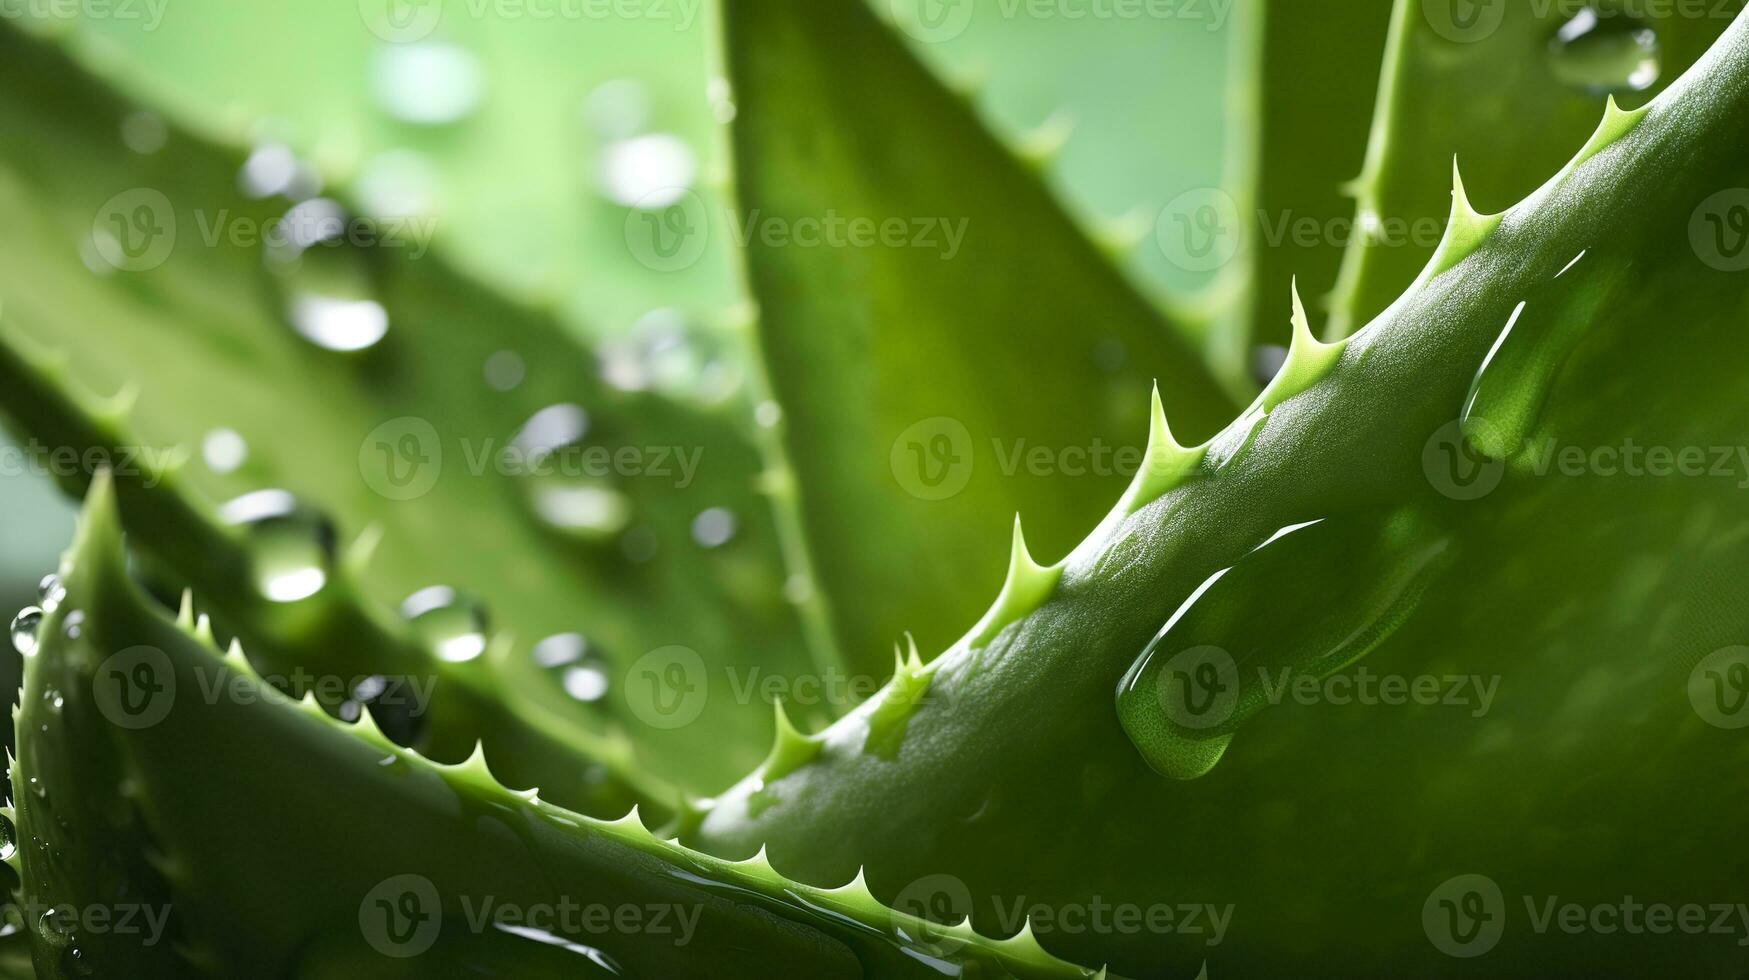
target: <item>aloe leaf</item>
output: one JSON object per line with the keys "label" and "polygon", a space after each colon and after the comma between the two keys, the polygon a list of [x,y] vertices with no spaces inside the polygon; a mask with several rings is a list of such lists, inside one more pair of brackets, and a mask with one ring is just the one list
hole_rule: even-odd
{"label": "aloe leaf", "polygon": [[1455,154],[1474,187],[1487,189],[1483,205],[1520,199],[1534,189],[1539,176],[1554,171],[1592,130],[1606,96],[1629,108],[1644,104],[1698,59],[1744,6],[1740,0],[1677,5],[1618,3],[1472,3],[1467,0],[1398,0],[1365,165],[1352,187],[1360,233],[1349,247],[1331,303],[1327,337],[1344,337],[1380,314],[1417,275],[1434,251],[1449,201],[1445,172]]}
{"label": "aloe leaf", "polygon": [[1237,217],[1240,226],[1215,240],[1216,256],[1230,248],[1241,267],[1244,284],[1226,287],[1235,308],[1226,314],[1233,322],[1211,335],[1211,356],[1268,382],[1275,355],[1291,341],[1288,319],[1282,315],[1279,283],[1297,277],[1309,297],[1320,297],[1334,286],[1344,247],[1351,236],[1353,203],[1343,188],[1360,171],[1377,81],[1369,71],[1338,68],[1345,65],[1372,66],[1381,60],[1392,0],[1321,4],[1279,0],[1241,5],[1235,16],[1249,33],[1240,38],[1231,77],[1234,105],[1253,126],[1240,127],[1232,139],[1237,171],[1226,182],[1236,191],[1225,199],[1208,193],[1182,198],[1169,217],[1193,231],[1204,227],[1202,208],[1213,207],[1214,229]]}
{"label": "aloe leaf", "polygon": [[[163,115],[221,142],[247,142],[267,160],[290,149],[328,184],[347,187],[365,212],[384,217],[408,213],[440,219],[439,250],[459,268],[520,301],[555,305],[578,330],[617,335],[658,306],[685,310],[707,332],[717,314],[738,299],[728,251],[711,249],[686,269],[660,269],[639,261],[626,245],[626,223],[637,221],[641,200],[689,190],[711,200],[713,106],[706,99],[700,2],[677,0],[629,18],[600,5],[428,4],[402,7],[386,0],[330,5],[181,0],[122,9],[21,6],[17,19],[52,36],[87,68]],[[211,45],[214,33],[251,39],[249,44]],[[651,167],[653,185],[634,166],[639,159]]]}
{"label": "aloe leaf", "polygon": [[[1165,460],[1059,567],[1020,561],[991,622],[824,732],[818,753],[778,781],[750,780],[716,800],[695,841],[726,857],[757,850],[805,881],[864,866],[877,897],[895,899],[925,880],[955,880],[974,922],[994,928],[1008,907],[1040,908],[1066,922],[1090,901],[1143,910],[1161,903],[1231,912],[1230,928],[1097,934],[1032,928],[1060,956],[1098,948],[1116,971],[1253,975],[1285,961],[1335,963],[1362,976],[1449,973],[1454,955],[1488,954],[1482,969],[1501,976],[1547,970],[1724,974],[1741,962],[1735,935],[1688,936],[1678,947],[1644,933],[1576,936],[1534,928],[1523,909],[1546,902],[1730,902],[1738,886],[1743,783],[1717,777],[1749,758],[1732,706],[1744,637],[1741,433],[1747,428],[1742,237],[1749,96],[1749,20],[1738,19],[1704,60],[1642,112],[1611,110],[1571,164],[1503,215],[1478,214],[1458,183],[1444,244],[1412,287],[1368,328],[1336,346],[1318,344],[1301,314],[1287,368],[1257,404],[1205,448],[1162,451]],[[1483,909],[1506,926],[1483,943],[1442,918],[1442,900],[1456,904],[1468,875],[1483,875],[1503,899]]]}
{"label": "aloe leaf", "polygon": [[153,604],[127,576],[112,485],[102,474],[93,482],[77,540],[62,568],[65,596],[42,622],[22,693],[20,758],[12,774],[22,846],[9,862],[21,870],[28,919],[39,975],[218,976],[463,976],[486,967],[518,976],[767,976],[774,962],[809,976],[935,976],[943,969],[969,976],[1075,977],[1093,974],[1048,957],[1029,939],[992,942],[962,928],[940,930],[874,903],[859,880],[832,890],[786,882],[763,858],[728,863],[655,838],[633,813],[615,822],[584,817],[498,783],[481,755],[448,767],[390,743],[367,716],[351,726],[262,682],[239,653],[227,654]]}
{"label": "aloe leaf", "polygon": [[[1095,499],[1120,487],[1127,476],[1116,452],[1143,421],[1141,409],[1121,395],[1157,377],[1185,432],[1205,435],[1231,406],[1197,360],[1072,223],[1033,173],[981,127],[967,105],[933,78],[861,2],[842,0],[802,8],[759,0],[725,5],[725,47],[737,112],[733,140],[746,254],[772,386],[785,411],[783,436],[818,579],[847,659],[866,668],[884,658],[884,640],[909,629],[926,645],[942,643],[976,617],[975,590],[998,579],[1000,564],[982,558],[1020,510],[1045,551],[1063,548]],[[811,247],[816,228],[839,244]],[[1084,479],[1062,478],[1061,465],[1085,471]],[[1048,475],[1026,457],[1043,450]]]}
{"label": "aloe leaf", "polygon": [[[289,279],[264,268],[263,249],[230,235],[273,228],[285,205],[246,199],[232,189],[240,158],[172,128],[163,149],[141,157],[123,147],[119,131],[132,109],[69,66],[59,54],[9,29],[2,34],[5,142],[0,151],[7,365],[0,403],[40,443],[80,455],[76,463],[45,461],[77,486],[90,470],[86,450],[149,447],[156,452],[130,460],[122,494],[141,542],[199,588],[227,627],[248,637],[274,673],[374,673],[410,663],[423,672],[433,655],[406,656],[424,630],[393,611],[415,591],[442,584],[483,601],[490,656],[437,673],[478,672],[479,705],[441,699],[435,710],[486,714],[438,730],[440,758],[466,749],[483,727],[560,730],[576,744],[631,730],[656,769],[699,789],[757,761],[771,724],[763,706],[724,696],[699,698],[697,719],[684,729],[654,715],[633,670],[647,652],[685,646],[706,683],[730,670],[791,672],[808,663],[793,610],[780,598],[781,568],[767,506],[754,487],[761,464],[730,404],[695,404],[609,388],[595,374],[592,355],[548,317],[505,304],[427,255],[416,259],[401,249],[312,246]],[[328,586],[303,601],[271,602],[260,587],[281,565],[262,556],[261,525],[224,525],[224,503],[266,488],[285,489],[314,512],[291,586],[307,587],[312,566]],[[355,273],[363,309],[387,315],[388,332],[369,349],[344,353],[308,342],[288,325],[286,307],[320,291],[304,275]],[[581,702],[528,656],[536,641],[571,631],[583,635],[611,685],[607,698]],[[572,475],[528,476],[498,468],[505,448],[568,440],[587,415],[583,439],[550,457]],[[235,469],[193,455],[213,433],[240,436],[248,457]],[[121,234],[176,227],[167,255],[118,253]],[[544,780],[559,794],[584,771],[564,753],[523,753],[522,764],[564,767]],[[512,351],[525,377],[508,391],[487,384],[483,365],[499,351]],[[733,534],[697,541],[693,523],[711,509]],[[527,428],[549,406],[558,408],[558,437]],[[102,403],[124,378],[140,382],[134,402]],[[344,545],[327,554],[328,526]]]}

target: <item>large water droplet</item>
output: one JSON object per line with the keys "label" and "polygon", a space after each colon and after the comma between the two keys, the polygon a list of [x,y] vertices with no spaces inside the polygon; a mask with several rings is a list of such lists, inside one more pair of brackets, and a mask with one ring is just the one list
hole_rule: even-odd
{"label": "large water droplet", "polygon": [[355,351],[367,348],[378,342],[387,332],[388,318],[385,309],[375,301],[306,293],[293,296],[287,314],[299,333],[319,346],[338,351]]}
{"label": "large water droplet", "polygon": [[1530,439],[1554,388],[1556,380],[1606,299],[1604,285],[1568,271],[1583,266],[1582,257],[1515,307],[1474,376],[1459,415],[1465,439],[1473,450],[1494,459],[1505,459],[1517,452]]}
{"label": "large water droplet", "polygon": [[336,531],[325,517],[299,503],[293,495],[283,490],[270,489],[248,493],[225,504],[219,513],[225,522],[247,528],[247,545],[256,585],[262,595],[273,602],[295,602],[317,594],[328,582],[336,548]]}
{"label": "large water droplet", "polygon": [[11,638],[14,648],[21,654],[27,656],[34,654],[38,646],[37,631],[45,613],[39,608],[33,606],[24,608],[16,615],[11,624]]}
{"label": "large water droplet", "polygon": [[0,861],[11,860],[18,850],[16,829],[12,821],[0,814]]}
{"label": "large water droplet", "polygon": [[39,601],[45,612],[52,612],[66,596],[67,591],[59,576],[54,573],[49,573],[40,579],[38,587]]}
{"label": "large water droplet", "polygon": [[484,71],[478,58],[467,50],[451,43],[393,44],[379,49],[372,64],[372,90],[378,104],[388,115],[406,122],[428,125],[453,123],[469,115],[482,101],[485,86]]}
{"label": "large water droplet", "polygon": [[354,234],[361,228],[343,208],[328,198],[314,198],[291,207],[276,224],[267,241],[266,261],[284,292],[287,319],[299,335],[325,349],[350,352],[371,348],[386,335],[390,321],[386,310],[374,297],[373,278]]}
{"label": "large water droplet", "polygon": [[1301,676],[1326,677],[1354,663],[1392,634],[1411,612],[1449,555],[1450,543],[1426,518],[1406,510],[1382,519],[1365,514],[1285,527],[1233,565],[1210,576],[1181,605],[1125,674],[1117,688],[1116,705],[1122,727],[1153,770],[1171,778],[1190,779],[1203,775],[1219,761],[1238,727]]}
{"label": "large water droplet", "polygon": [[511,442],[511,449],[522,456],[524,488],[532,511],[546,525],[585,540],[604,541],[622,530],[633,516],[630,500],[610,483],[611,455],[605,446],[586,446],[581,442],[589,429],[589,414],[577,404],[561,403],[542,409],[529,419]]}
{"label": "large water droplet", "polygon": [[413,625],[429,648],[444,662],[459,663],[474,660],[484,653],[487,643],[486,637],[487,619],[484,607],[477,600],[464,596],[449,586],[436,585],[419,590],[403,601],[400,611]]}
{"label": "large water droplet", "polygon": [[608,145],[601,154],[599,180],[604,194],[616,203],[645,210],[660,210],[680,200],[696,177],[697,165],[690,147],[678,136],[665,133],[653,133],[624,139]]}
{"label": "large water droplet", "polygon": [[1549,62],[1552,73],[1561,81],[1596,94],[1619,94],[1646,90],[1657,82],[1661,71],[1661,46],[1655,29],[1648,23],[1627,13],[1600,9],[1594,5],[1586,7],[1559,28],[1549,43]]}

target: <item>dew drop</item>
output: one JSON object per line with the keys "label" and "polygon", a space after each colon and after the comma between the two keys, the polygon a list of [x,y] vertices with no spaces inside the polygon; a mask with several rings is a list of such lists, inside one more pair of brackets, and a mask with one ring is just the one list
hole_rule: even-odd
{"label": "dew drop", "polygon": [[313,169],[301,161],[290,147],[280,142],[265,142],[254,148],[246,159],[238,174],[237,182],[239,190],[247,196],[256,199],[280,196],[299,201],[311,198],[321,190],[321,181]]}
{"label": "dew drop", "polygon": [[473,112],[484,98],[484,71],[478,58],[471,52],[456,45],[441,43],[388,45],[376,51],[371,74],[372,91],[379,107],[390,116],[405,122],[426,125],[441,125],[457,122]]}
{"label": "dew drop", "polygon": [[531,656],[538,665],[550,669],[574,663],[583,658],[588,648],[587,640],[582,634],[571,632],[552,635],[536,643],[531,652]]}
{"label": "dew drop", "polygon": [[703,548],[716,548],[726,543],[733,537],[736,530],[736,521],[733,513],[725,507],[713,507],[700,512],[694,519],[691,526],[692,537]]}
{"label": "dew drop", "polygon": [[300,293],[293,296],[289,305],[288,315],[293,325],[302,336],[322,347],[337,351],[356,351],[368,348],[379,342],[388,330],[388,317],[385,309],[374,300],[354,299],[310,293]]}
{"label": "dew drop", "polygon": [[775,400],[766,400],[759,403],[755,410],[755,420],[758,426],[769,429],[775,427],[781,422],[783,414],[781,406]]}
{"label": "dew drop", "polygon": [[472,661],[485,652],[487,619],[484,607],[476,600],[462,595],[449,586],[437,585],[418,590],[402,602],[401,611],[435,655],[444,662],[457,663]]}
{"label": "dew drop", "polygon": [[59,576],[53,572],[42,577],[38,586],[38,592],[40,604],[45,612],[52,612],[66,596],[67,591]]}
{"label": "dew drop", "polygon": [[624,529],[631,519],[632,509],[629,499],[617,490],[579,477],[534,477],[530,491],[531,505],[541,520],[553,528],[589,539],[605,539]]}
{"label": "dew drop", "polygon": [[202,458],[210,470],[223,475],[234,471],[247,459],[247,443],[240,434],[230,428],[218,428],[206,433],[202,441]]}
{"label": "dew drop", "polygon": [[620,205],[647,210],[659,210],[680,201],[696,177],[697,165],[692,151],[680,137],[666,133],[652,133],[615,141],[603,150],[600,161],[599,179],[603,194]]}
{"label": "dew drop", "polygon": [[288,491],[271,489],[248,493],[223,505],[219,514],[226,523],[246,528],[248,551],[257,589],[270,601],[285,603],[300,601],[318,593],[328,582],[336,550],[336,532],[327,518],[299,503]]}
{"label": "dew drop", "polygon": [[512,448],[526,455],[532,461],[543,459],[561,448],[578,443],[588,431],[589,419],[587,412],[581,406],[571,403],[560,403],[543,408],[532,415],[512,439]]}
{"label": "dew drop", "polygon": [[84,617],[82,610],[73,610],[64,615],[62,622],[63,634],[71,639],[77,639],[81,636]]}
{"label": "dew drop", "polygon": [[594,87],[584,99],[583,118],[588,127],[602,137],[611,140],[620,140],[634,136],[647,128],[651,111],[650,95],[644,85],[634,79],[620,78],[605,81]]}
{"label": "dew drop", "polygon": [[599,701],[607,692],[609,685],[607,673],[597,664],[587,663],[567,668],[564,673],[562,684],[567,694],[578,701],[589,702]]}
{"label": "dew drop", "polygon": [[44,614],[40,608],[32,606],[23,609],[16,615],[11,624],[11,638],[14,649],[23,655],[28,656],[35,654],[38,645],[37,632]]}
{"label": "dew drop", "polygon": [[526,365],[521,355],[514,351],[506,349],[495,352],[486,359],[483,369],[484,378],[490,387],[498,391],[510,391],[519,386],[526,376]]}
{"label": "dew drop", "polygon": [[167,141],[168,129],[162,117],[148,110],[141,110],[128,114],[121,123],[121,137],[124,143],[131,151],[144,155],[150,155],[162,149]]}
{"label": "dew drop", "polygon": [[624,337],[603,343],[598,349],[603,379],[618,389],[630,391],[657,390],[669,395],[712,403],[724,400],[739,388],[742,372],[725,343],[693,325],[679,309],[660,307],[641,316]]}
{"label": "dew drop", "polygon": [[1307,676],[1321,680],[1355,663],[1387,638],[1411,615],[1429,584],[1449,562],[1452,541],[1420,514],[1405,509],[1382,518],[1366,514],[1285,526],[1231,566],[1212,574],[1182,603],[1126,672],[1116,689],[1116,713],[1131,742],[1154,771],[1172,779],[1194,779],[1210,771],[1224,755],[1235,732],[1247,718],[1270,705],[1270,692]]}
{"label": "dew drop", "polygon": [[1658,81],[1661,71],[1661,46],[1655,29],[1647,22],[1627,13],[1601,10],[1594,4],[1584,8],[1559,28],[1549,42],[1548,59],[1552,73],[1561,81],[1595,94],[1621,94],[1646,90]]}
{"label": "dew drop", "polygon": [[10,861],[18,852],[16,829],[12,821],[0,814],[0,861]]}

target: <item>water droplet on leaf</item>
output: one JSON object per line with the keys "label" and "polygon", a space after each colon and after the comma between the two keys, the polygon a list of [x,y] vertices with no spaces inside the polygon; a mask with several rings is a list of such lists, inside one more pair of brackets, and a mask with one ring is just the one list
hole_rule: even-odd
{"label": "water droplet on leaf", "polygon": [[216,473],[224,474],[235,471],[247,458],[247,444],[240,434],[230,428],[220,428],[209,431],[202,439],[202,457],[209,469]]}
{"label": "water droplet on leaf", "polygon": [[462,595],[451,587],[439,585],[419,590],[403,601],[401,608],[402,615],[411,622],[428,647],[443,661],[453,663],[469,662],[485,652],[487,619],[484,608],[478,601]]}
{"label": "water droplet on leaf", "polygon": [[11,638],[14,648],[22,655],[29,656],[35,653],[38,644],[37,631],[44,614],[40,608],[32,606],[23,609],[16,615],[11,624]]}
{"label": "water droplet on leaf", "polygon": [[42,577],[38,586],[39,601],[45,612],[52,612],[66,596],[67,591],[59,576],[53,572]]}
{"label": "water droplet on leaf", "polygon": [[658,210],[678,202],[695,180],[697,168],[693,152],[680,137],[665,133],[653,133],[620,140],[606,147],[601,154],[599,178],[603,193],[611,200],[621,205],[646,210]]}
{"label": "water droplet on leaf", "polygon": [[728,542],[735,535],[736,523],[733,513],[726,508],[720,507],[713,507],[701,512],[693,519],[691,530],[694,540],[704,548],[716,548]]}
{"label": "water droplet on leaf", "polygon": [[1661,47],[1656,31],[1649,23],[1627,13],[1602,10],[1593,5],[1586,7],[1559,28],[1549,43],[1549,65],[1554,75],[1563,82],[1596,94],[1619,94],[1646,90],[1658,81],[1661,71]]}
{"label": "water droplet on leaf", "polygon": [[270,489],[253,492],[231,500],[219,512],[225,522],[246,528],[248,549],[257,589],[272,602],[293,602],[312,597],[328,583],[336,548],[336,533],[331,523],[323,516],[299,503],[288,491]]}
{"label": "water droplet on leaf", "polygon": [[1239,726],[1303,677],[1322,679],[1353,664],[1390,636],[1415,608],[1428,585],[1447,562],[1451,542],[1421,515],[1405,510],[1382,519],[1364,514],[1285,527],[1232,565],[1211,575],[1182,603],[1125,674],[1117,687],[1116,706],[1122,728],[1153,770],[1173,779],[1194,779],[1216,766]]}

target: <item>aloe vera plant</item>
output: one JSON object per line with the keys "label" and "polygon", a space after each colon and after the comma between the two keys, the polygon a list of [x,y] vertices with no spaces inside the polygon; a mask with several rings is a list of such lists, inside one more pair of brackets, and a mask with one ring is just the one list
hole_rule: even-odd
{"label": "aloe vera plant", "polygon": [[[113,90],[134,67],[0,28],[1,406],[16,427],[78,460],[58,475],[85,502],[75,542],[13,631],[22,662],[7,863],[16,879],[1,967],[20,975],[1245,976],[1284,970],[1372,975],[1736,974],[1749,933],[1741,827],[1746,707],[1743,317],[1748,314],[1749,26],[1733,5],[1652,13],[1628,5],[1358,4],[1338,15],[1259,1],[1231,11],[1231,183],[1161,210],[1159,247],[1231,249],[1206,297],[1159,303],[1041,175],[1049,160],[1010,143],[927,66],[969,6],[894,6],[891,24],[858,1],[726,0],[712,10],[726,171],[747,302],[725,316],[752,378],[728,400],[621,391],[597,378],[576,329],[430,257],[348,246],[280,267],[253,242],[182,243],[143,260],[167,218],[185,234],[216,212],[271,225],[287,208],[232,184],[245,152],[198,130],[198,104],[137,160],[112,145],[141,110]],[[690,190],[625,216],[629,252],[720,219]],[[603,477],[470,467],[469,458],[534,462],[587,448],[634,451],[639,469]],[[300,322],[309,299],[341,295],[388,325],[355,345]],[[1340,218],[1347,167],[1356,234],[1270,241],[1289,213]],[[803,248],[793,234],[829,213],[874,231],[863,247]],[[247,467],[169,451],[218,429],[247,442]],[[1246,388],[1245,353],[1278,342],[1287,348],[1267,382]],[[684,483],[651,474],[655,448],[698,452]],[[1317,71],[1341,75],[1330,105],[1301,101]],[[1387,240],[1440,210],[1438,242]],[[821,698],[804,693],[879,672],[884,684]],[[1100,445],[1132,451],[1133,467],[1085,465]],[[1327,128],[1340,143],[1325,157],[1293,152]]]}

